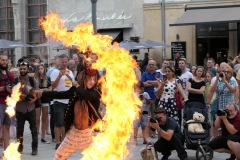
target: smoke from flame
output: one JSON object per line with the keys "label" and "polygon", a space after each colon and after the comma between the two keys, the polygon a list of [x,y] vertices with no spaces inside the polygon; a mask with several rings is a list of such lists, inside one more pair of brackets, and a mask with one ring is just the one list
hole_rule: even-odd
{"label": "smoke from flame", "polygon": [[21,83],[19,83],[13,87],[11,96],[8,96],[6,99],[6,106],[7,104],[6,113],[11,117],[13,117],[15,114],[15,109],[14,109],[16,105],[16,104],[20,99],[21,92],[20,91]]}
{"label": "smoke from flame", "polygon": [[93,140],[93,144],[88,148],[83,151],[83,160],[118,160],[126,159],[128,152],[126,144],[129,140],[133,128],[132,125],[133,121],[137,115],[138,111],[138,106],[142,103],[134,93],[134,86],[137,82],[134,69],[137,65],[126,50],[119,47],[117,44],[111,45],[112,37],[98,34],[94,34],[92,23],[80,24],[74,28],[72,32],[68,32],[66,28],[64,28],[64,23],[57,14],[50,14],[40,20],[40,24],[45,31],[45,35],[51,37],[56,41],[61,40],[64,46],[76,46],[79,51],[86,51],[89,47],[92,52],[98,54],[98,61],[92,67],[99,70],[105,68],[106,70],[106,75],[104,79],[101,79],[102,96],[101,100],[106,106],[106,114],[103,120],[108,125],[104,125],[104,132],[99,133]]}

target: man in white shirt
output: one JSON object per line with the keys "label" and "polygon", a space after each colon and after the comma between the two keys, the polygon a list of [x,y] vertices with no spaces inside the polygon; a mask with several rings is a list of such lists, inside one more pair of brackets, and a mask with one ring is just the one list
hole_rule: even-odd
{"label": "man in white shirt", "polygon": [[160,76],[163,76],[161,77],[162,79],[166,78],[165,67],[170,65],[170,61],[168,59],[164,59],[163,61],[160,69],[156,70],[157,73],[160,73]]}
{"label": "man in white shirt", "polygon": [[[59,56],[59,60],[60,64],[59,68],[54,70],[53,71],[50,76],[51,80],[52,87],[54,90],[55,91],[65,91],[69,90],[72,86],[74,80],[74,76],[72,72],[71,71],[67,69],[68,61],[68,56],[64,54]],[[55,123],[54,134],[55,132],[56,145],[55,149],[57,149],[60,145],[62,139],[63,140],[65,136],[64,120],[64,117],[65,111],[67,107],[69,99],[66,97],[68,99],[54,99],[54,109]],[[61,135],[61,139],[60,138]]]}
{"label": "man in white shirt", "polygon": [[[187,89],[186,85],[187,87],[187,83],[191,77],[192,78],[193,78],[193,74],[191,72],[187,71],[186,66],[186,60],[184,59],[180,59],[179,62],[179,68],[181,71],[181,75],[179,76],[179,80],[180,79],[182,83],[182,87],[185,95],[188,97],[188,93]],[[180,128],[183,124],[182,123],[182,110],[178,110],[178,115]]]}

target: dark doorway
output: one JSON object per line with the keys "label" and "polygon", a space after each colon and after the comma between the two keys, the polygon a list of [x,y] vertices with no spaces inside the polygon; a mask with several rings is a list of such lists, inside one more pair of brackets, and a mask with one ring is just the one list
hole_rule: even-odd
{"label": "dark doorway", "polygon": [[225,61],[226,63],[228,54],[229,46],[229,42],[228,37],[219,37],[217,38],[198,38],[197,41],[197,50],[196,61],[198,65],[203,65],[204,63],[204,58],[205,58],[207,53],[211,54],[210,55],[210,57],[214,58],[215,62],[219,63],[218,64]]}

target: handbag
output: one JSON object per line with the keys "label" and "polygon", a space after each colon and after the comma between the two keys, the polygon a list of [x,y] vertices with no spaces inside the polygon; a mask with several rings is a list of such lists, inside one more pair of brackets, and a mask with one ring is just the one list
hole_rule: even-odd
{"label": "handbag", "polygon": [[183,102],[182,97],[178,91],[177,88],[177,82],[176,81],[178,80],[175,80],[176,89],[175,94],[176,102],[176,106],[177,110],[182,110],[183,108]]}
{"label": "handbag", "polygon": [[176,101],[176,107],[178,110],[182,110],[183,108],[183,101],[181,96],[178,91],[177,93],[176,91],[175,95]]}

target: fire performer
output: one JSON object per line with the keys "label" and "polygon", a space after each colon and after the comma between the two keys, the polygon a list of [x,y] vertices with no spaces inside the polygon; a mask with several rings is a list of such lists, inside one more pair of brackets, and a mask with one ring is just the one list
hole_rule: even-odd
{"label": "fire performer", "polygon": [[90,68],[81,72],[78,77],[77,82],[74,82],[74,87],[67,91],[57,92],[58,91],[44,92],[36,92],[37,96],[48,97],[60,99],[64,99],[67,97],[71,97],[65,114],[65,124],[66,136],[65,138],[57,150],[55,154],[55,160],[65,160],[73,153],[77,150],[82,150],[88,147],[92,142],[92,131],[91,126],[100,118],[100,114],[97,112],[99,108],[101,95],[99,86],[97,84],[99,77],[98,71]]}
{"label": "fire performer", "polygon": [[2,135],[4,146],[4,151],[9,145],[9,130],[11,122],[11,120],[9,116],[5,111],[7,106],[5,101],[8,95],[9,96],[11,93],[12,89],[12,85],[14,81],[14,78],[12,73],[8,71],[8,56],[6,55],[0,55],[0,127],[2,130]]}

